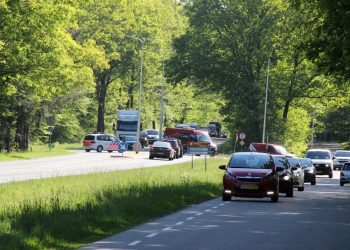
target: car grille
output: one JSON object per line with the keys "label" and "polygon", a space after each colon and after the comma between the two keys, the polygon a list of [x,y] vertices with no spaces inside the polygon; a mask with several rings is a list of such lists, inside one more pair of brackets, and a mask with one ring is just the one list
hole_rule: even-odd
{"label": "car grille", "polygon": [[237,177],[237,180],[243,182],[252,182],[256,183],[260,182],[262,178],[260,177]]}
{"label": "car grille", "polygon": [[339,163],[344,163],[348,162],[348,160],[338,160]]}
{"label": "car grille", "polygon": [[315,168],[319,170],[324,169],[326,169],[326,167],[327,169],[326,164],[314,164]]}

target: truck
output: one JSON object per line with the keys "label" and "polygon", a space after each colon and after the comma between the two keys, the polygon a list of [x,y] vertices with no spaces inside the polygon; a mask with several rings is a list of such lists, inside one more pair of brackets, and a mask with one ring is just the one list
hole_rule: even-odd
{"label": "truck", "polygon": [[116,137],[120,138],[122,140],[125,136],[130,135],[137,136],[137,130],[138,116],[139,114],[138,110],[119,110],[118,113],[117,120]]}
{"label": "truck", "polygon": [[211,121],[213,122],[209,122],[208,127],[208,131],[210,136],[215,137],[221,137],[221,123],[217,121]]}

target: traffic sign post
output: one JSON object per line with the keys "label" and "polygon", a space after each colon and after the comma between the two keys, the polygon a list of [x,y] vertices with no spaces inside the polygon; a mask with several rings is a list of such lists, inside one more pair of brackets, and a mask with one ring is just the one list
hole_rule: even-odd
{"label": "traffic sign post", "polygon": [[205,172],[207,169],[207,159],[206,159],[208,154],[212,154],[212,150],[209,147],[210,143],[208,142],[191,142],[187,144],[188,148],[187,152],[190,154],[192,154],[192,170],[193,168],[193,155],[205,155]]}

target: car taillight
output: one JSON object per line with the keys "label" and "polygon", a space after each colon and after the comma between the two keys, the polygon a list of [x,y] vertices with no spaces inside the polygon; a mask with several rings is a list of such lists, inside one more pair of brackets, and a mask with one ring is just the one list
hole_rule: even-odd
{"label": "car taillight", "polygon": [[94,141],[90,141],[91,144],[94,144],[96,142]]}
{"label": "car taillight", "polygon": [[344,173],[342,172],[341,171],[340,176],[344,176]]}
{"label": "car taillight", "polygon": [[150,151],[154,151],[154,148],[152,147],[151,146]]}
{"label": "car taillight", "polygon": [[165,152],[166,151],[168,152],[171,151],[170,148],[166,148]]}

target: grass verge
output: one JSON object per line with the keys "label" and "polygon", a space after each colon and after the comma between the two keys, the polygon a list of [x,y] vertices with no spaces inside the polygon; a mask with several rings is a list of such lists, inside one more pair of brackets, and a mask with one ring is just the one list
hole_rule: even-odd
{"label": "grass verge", "polygon": [[221,185],[223,172],[217,168],[219,164],[227,163],[228,159],[222,157],[208,158],[207,172],[204,167],[204,159],[195,161],[193,170],[190,162],[170,166],[123,171],[56,178],[19,183],[4,184],[0,186],[0,249],[74,249],[124,230],[149,220],[175,211],[185,207],[220,195]]}
{"label": "grass verge", "polygon": [[16,151],[9,153],[0,153],[0,161],[6,161],[30,159],[48,157],[59,156],[71,154],[68,150],[78,149],[82,149],[82,145],[80,144],[59,144],[57,143],[50,149],[48,145],[34,145],[30,147],[28,151]]}

